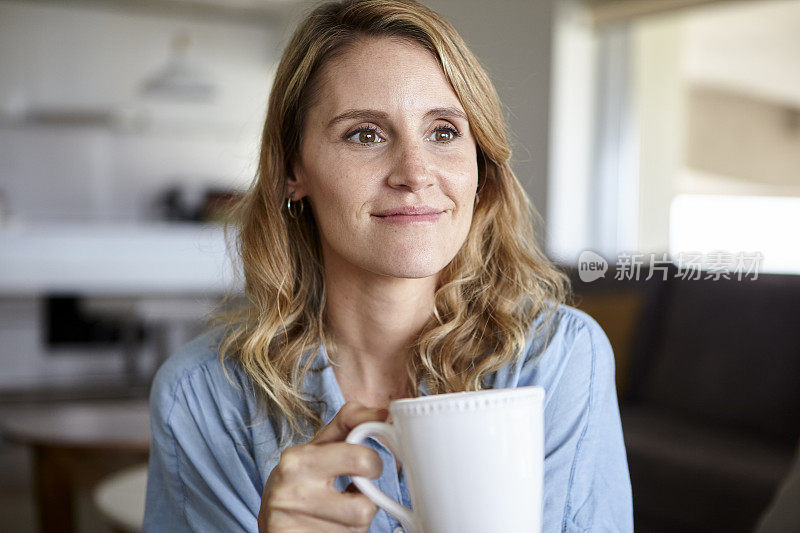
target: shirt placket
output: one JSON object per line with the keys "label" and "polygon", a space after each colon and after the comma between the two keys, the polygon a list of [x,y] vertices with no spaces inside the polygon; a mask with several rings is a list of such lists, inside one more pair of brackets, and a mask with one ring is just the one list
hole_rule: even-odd
{"label": "shirt placket", "polygon": [[[410,508],[410,501],[407,489],[405,487],[403,472],[398,479],[396,461],[390,450],[383,445],[376,439],[372,437],[368,437],[365,442],[373,449],[377,451],[384,465],[383,471],[381,477],[375,480],[377,487],[392,499]],[[398,520],[382,509],[377,513],[383,517],[381,521],[384,525],[377,529],[373,526],[370,531],[380,532],[403,533],[404,530]]]}

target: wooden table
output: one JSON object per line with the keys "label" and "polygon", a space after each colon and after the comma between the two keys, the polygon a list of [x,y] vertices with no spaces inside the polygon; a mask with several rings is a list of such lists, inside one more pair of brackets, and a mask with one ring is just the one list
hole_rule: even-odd
{"label": "wooden table", "polygon": [[12,407],[4,406],[0,411],[0,431],[5,439],[30,447],[33,453],[34,469],[34,484],[40,531],[65,533],[75,531],[75,498],[77,491],[91,487],[108,474],[125,467],[147,461],[150,441],[149,412],[147,402],[143,400],[128,400],[55,404],[43,404],[38,406]]}

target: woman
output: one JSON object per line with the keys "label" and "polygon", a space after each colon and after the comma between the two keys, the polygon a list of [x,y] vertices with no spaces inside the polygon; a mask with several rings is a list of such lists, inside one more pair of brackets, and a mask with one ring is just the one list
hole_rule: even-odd
{"label": "woman", "polygon": [[547,392],[544,531],[632,531],[631,494],[615,391],[613,355],[604,333],[590,317],[563,304],[567,284],[535,246],[526,195],[511,171],[502,111],[491,82],[455,30],[435,13],[415,2],[369,0],[321,5],[304,20],[284,52],[270,96],[258,176],[240,207],[239,249],[246,279],[247,307],[224,317],[223,326],[187,345],[158,371],[151,397],[153,434],[145,522],[147,531],[394,531],[400,524],[348,484],[351,474],[374,478],[382,490],[410,506],[404,475],[383,443],[370,441],[370,447],[343,443],[348,431],[363,421],[386,419],[388,402],[403,397],[496,387],[542,385]]}

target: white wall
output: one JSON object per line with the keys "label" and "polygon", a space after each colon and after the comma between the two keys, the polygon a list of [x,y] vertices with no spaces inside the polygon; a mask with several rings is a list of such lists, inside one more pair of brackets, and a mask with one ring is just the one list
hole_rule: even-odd
{"label": "white wall", "polygon": [[693,85],[689,90],[688,105],[686,165],[691,172],[684,172],[679,183],[679,192],[692,193],[800,196],[800,103],[796,106],[779,105],[765,99],[746,96],[741,93]]}
{"label": "white wall", "polygon": [[577,0],[565,0],[556,4],[556,18],[554,31],[551,106],[550,170],[548,184],[548,218],[546,242],[550,256],[564,263],[576,263],[581,252],[591,241],[592,198],[590,193],[593,184],[594,158],[593,144],[595,139],[596,117],[598,42],[590,11]]}
{"label": "white wall", "polygon": [[[253,25],[185,20],[53,4],[2,2],[0,6],[0,129],[0,188],[4,189],[15,214],[21,219],[76,218],[95,220],[135,220],[147,217],[149,204],[160,189],[172,182],[244,186],[253,175],[257,143],[277,51],[275,29]],[[218,86],[217,98],[211,103],[164,103],[141,96],[140,85],[166,62],[173,37],[183,31],[193,40],[188,55]],[[30,125],[21,120],[28,114],[46,112],[73,113],[83,110],[111,117],[113,124]],[[129,117],[127,121],[113,122],[118,116]]]}
{"label": "white wall", "polygon": [[713,87],[800,108],[800,0],[760,0],[714,6],[689,12],[685,25],[685,74],[690,83]]}
{"label": "white wall", "polygon": [[676,193],[676,182],[683,169],[686,128],[686,101],[685,80],[682,73],[683,29],[684,19],[678,14],[643,20],[632,28],[633,54],[633,82],[636,101],[635,105],[639,131],[639,165],[638,242],[637,253],[663,253],[669,249],[669,229],[670,205]]}

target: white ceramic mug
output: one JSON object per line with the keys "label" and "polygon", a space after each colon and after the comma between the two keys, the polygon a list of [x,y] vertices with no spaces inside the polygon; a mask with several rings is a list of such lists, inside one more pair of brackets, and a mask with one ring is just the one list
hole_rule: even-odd
{"label": "white ceramic mug", "polygon": [[381,438],[402,463],[409,488],[413,511],[382,493],[368,478],[352,476],[354,484],[375,503],[399,520],[408,533],[520,533],[541,531],[544,442],[544,425],[543,418],[544,390],[540,387],[521,387],[513,389],[498,389],[427,396],[393,401],[389,408],[394,423],[367,422],[354,428],[346,439],[348,443],[360,443],[369,436]]}

